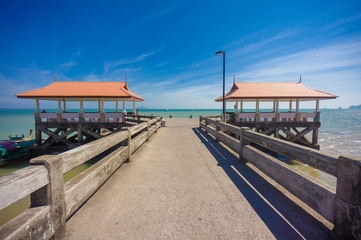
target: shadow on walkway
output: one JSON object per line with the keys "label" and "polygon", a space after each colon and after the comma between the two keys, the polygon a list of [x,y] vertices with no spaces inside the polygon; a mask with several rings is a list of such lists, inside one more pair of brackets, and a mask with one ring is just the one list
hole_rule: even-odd
{"label": "shadow on walkway", "polygon": [[222,167],[225,172],[233,182],[238,189],[247,200],[272,233],[278,239],[291,240],[302,239],[332,239],[332,232],[324,225],[287,197],[280,191],[259,175],[252,169],[245,164],[240,163],[237,157],[232,154],[228,150],[199,128],[191,128],[213,156],[218,162],[218,166]]}

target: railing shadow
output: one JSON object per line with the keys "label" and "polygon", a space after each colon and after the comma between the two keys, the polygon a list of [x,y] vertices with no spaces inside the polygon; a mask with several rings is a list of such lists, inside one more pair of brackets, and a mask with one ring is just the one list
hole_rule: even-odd
{"label": "railing shadow", "polygon": [[290,239],[294,240],[299,239],[333,239],[332,233],[329,229],[272,185],[248,166],[239,162],[238,158],[217,142],[200,128],[192,128],[194,132],[209,151],[218,162],[218,166],[222,168],[255,211],[275,237],[277,239]]}

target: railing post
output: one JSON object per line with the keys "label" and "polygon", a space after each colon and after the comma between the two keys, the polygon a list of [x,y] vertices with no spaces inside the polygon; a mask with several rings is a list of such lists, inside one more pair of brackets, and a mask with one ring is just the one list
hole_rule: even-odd
{"label": "railing post", "polygon": [[53,155],[44,155],[39,157],[33,158],[30,162],[31,165],[43,165],[47,168],[49,177],[49,184],[42,188],[31,194],[31,203],[32,207],[42,205],[50,205],[50,215],[48,219],[48,225],[53,227],[54,231],[53,239],[62,239],[64,235],[65,231],[66,215],[66,209],[64,192],[63,175],[63,163],[61,158]]}
{"label": "railing post", "polygon": [[219,137],[217,136],[221,133],[219,133],[220,129],[219,125],[219,121],[216,120],[215,123],[215,128],[216,132],[215,139],[216,142],[219,142]]}
{"label": "railing post", "polygon": [[105,122],[105,113],[104,112],[100,112],[100,122]]}
{"label": "railing post", "polygon": [[132,155],[131,146],[131,131],[129,127],[128,129],[128,138],[127,142],[128,150],[128,154],[129,156],[126,162],[129,162],[131,159],[131,153]]}
{"label": "railing post", "polygon": [[245,159],[244,159],[242,155],[243,155],[243,146],[249,143],[248,142],[245,138],[244,140],[244,131],[249,130],[249,128],[245,127],[240,127],[239,133],[240,137],[240,146],[239,155],[239,159],[241,163],[244,163],[249,162]]}
{"label": "railing post", "polygon": [[333,231],[338,238],[343,239],[361,239],[361,156],[340,156],[338,159],[337,187],[336,189],[335,214],[334,227]]}
{"label": "railing post", "polygon": [[[149,121],[151,120],[148,120],[147,123],[147,142],[150,137],[150,130],[149,132],[150,128],[150,122]],[[157,125],[157,120],[156,123]]]}

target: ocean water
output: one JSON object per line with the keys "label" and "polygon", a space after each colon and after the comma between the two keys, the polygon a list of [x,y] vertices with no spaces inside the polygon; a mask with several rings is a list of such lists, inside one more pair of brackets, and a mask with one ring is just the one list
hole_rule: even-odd
{"label": "ocean water", "polygon": [[[319,129],[319,143],[322,150],[338,156],[341,155],[361,155],[361,109],[321,109],[321,126]],[[34,129],[34,110],[30,109],[0,109],[0,140],[8,139],[9,135],[15,136],[28,135],[30,129]],[[161,116],[168,119],[171,115],[174,118],[188,118],[191,116],[194,118],[199,118],[199,116],[216,115],[221,114],[222,110],[220,109],[140,109],[138,113],[149,115]],[[247,111],[254,111],[251,109]],[[34,136],[34,131],[32,135]]]}
{"label": "ocean water", "polygon": [[[351,154],[354,155],[361,155],[361,109],[321,109],[321,126],[319,129],[319,143],[322,150],[338,156]],[[0,140],[8,139],[9,135],[15,136],[28,135],[30,129],[34,129],[34,110],[30,109],[0,109]],[[222,110],[220,109],[140,109],[138,113],[149,115],[161,116],[168,119],[171,115],[174,118],[188,118],[191,116],[194,118],[199,118],[199,116],[214,115],[221,114]],[[253,108],[247,111],[254,111]],[[56,109],[48,111],[52,111],[56,112]],[[88,110],[92,112],[96,110]],[[34,131],[32,135],[34,136]]]}

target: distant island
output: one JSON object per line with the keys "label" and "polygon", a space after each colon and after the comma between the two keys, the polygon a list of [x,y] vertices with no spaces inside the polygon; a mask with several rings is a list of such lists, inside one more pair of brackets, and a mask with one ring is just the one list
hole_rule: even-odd
{"label": "distant island", "polygon": [[350,109],[361,109],[361,104],[356,106],[352,105],[348,108]]}

